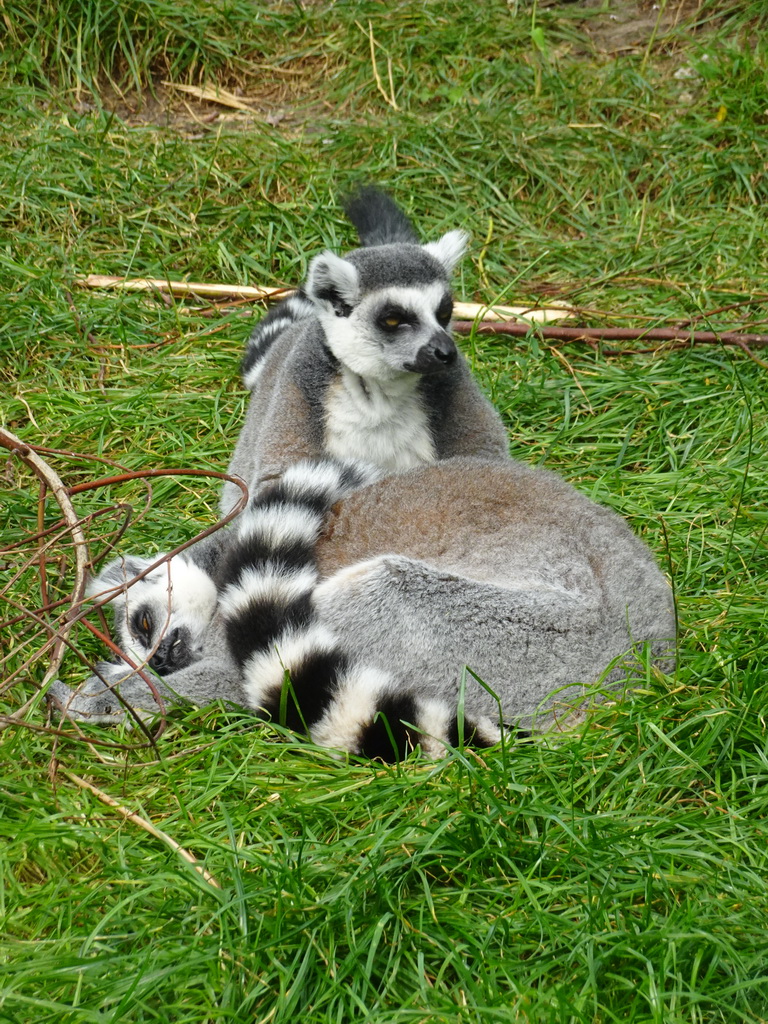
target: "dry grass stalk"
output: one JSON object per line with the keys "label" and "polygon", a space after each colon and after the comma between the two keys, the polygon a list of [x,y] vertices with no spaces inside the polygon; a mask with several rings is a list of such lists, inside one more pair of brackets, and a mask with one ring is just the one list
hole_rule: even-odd
{"label": "dry grass stalk", "polygon": [[164,79],[163,86],[185,93],[201,101],[212,102],[230,108],[250,113],[258,117],[258,112],[249,104],[221,87],[201,87],[171,82]]}
{"label": "dry grass stalk", "polygon": [[153,823],[125,807],[98,787],[65,768],[61,772],[76,785],[92,794],[103,803],[114,809],[126,819],[137,825],[166,845],[194,868],[206,882],[217,889],[221,889],[221,886],[213,875],[200,865],[196,858],[167,833],[157,827]]}

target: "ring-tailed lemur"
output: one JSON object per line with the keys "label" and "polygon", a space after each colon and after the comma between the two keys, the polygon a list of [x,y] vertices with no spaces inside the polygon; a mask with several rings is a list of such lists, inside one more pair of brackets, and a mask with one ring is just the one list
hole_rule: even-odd
{"label": "ring-tailed lemur", "polygon": [[203,638],[217,605],[218,591],[215,581],[215,564],[220,546],[209,541],[196,544],[193,552],[183,552],[164,562],[135,582],[131,582],[164,556],[149,557],[127,556],[114,559],[86,586],[87,597],[98,598],[120,588],[109,602],[114,615],[114,627],[121,650],[139,665],[148,665],[160,675],[169,674],[198,660],[202,654]]}
{"label": "ring-tailed lemur", "polygon": [[[467,236],[461,231],[450,231],[437,241],[421,246],[411,223],[388,196],[372,188],[364,188],[346,203],[346,211],[359,235],[361,246],[342,258],[327,250],[312,259],[303,288],[269,312],[251,334],[243,365],[243,377],[252,397],[228,472],[243,479],[255,491],[258,480],[280,474],[291,462],[326,455],[370,463],[391,473],[456,455],[507,457],[507,434],[498,414],[480,390],[450,333],[452,302],[450,275],[464,251]],[[239,494],[233,484],[224,484],[221,510],[229,512]]]}
{"label": "ring-tailed lemur", "polygon": [[[431,755],[459,737],[458,708],[464,665],[469,665],[493,692],[469,681],[464,698],[467,736],[482,744],[499,739],[497,696],[506,720],[528,729],[561,687],[566,701],[578,704],[582,684],[620,682],[647,643],[656,663],[668,668],[675,627],[670,589],[646,547],[614,512],[601,508],[553,474],[509,460],[456,458],[365,483],[372,474],[363,468],[325,460],[298,463],[256,497],[238,519],[218,563],[220,597],[200,662],[166,676],[164,694],[176,692],[200,704],[219,697],[263,711],[293,727],[305,727],[317,743],[391,760],[418,743]],[[75,717],[110,717],[122,710],[104,686],[93,682],[74,696],[62,687],[55,694]],[[150,710],[153,702],[145,685],[131,676],[121,696],[132,706]],[[230,656],[220,665],[222,635]]]}

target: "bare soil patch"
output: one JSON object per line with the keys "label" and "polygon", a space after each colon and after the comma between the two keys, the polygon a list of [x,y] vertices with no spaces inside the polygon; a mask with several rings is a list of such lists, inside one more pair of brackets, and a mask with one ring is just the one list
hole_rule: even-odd
{"label": "bare soil patch", "polygon": [[[330,72],[327,60],[320,58],[305,58],[280,65],[255,65],[239,74],[238,78],[194,85],[156,81],[150,89],[122,92],[105,83],[99,91],[100,103],[127,124],[135,126],[150,125],[173,128],[188,135],[203,134],[218,124],[235,121],[245,123],[255,120],[268,125],[298,125],[318,116],[323,105],[320,99],[323,81]],[[86,112],[95,106],[93,100],[84,97],[78,104],[79,112]]]}
{"label": "bare soil patch", "polygon": [[[323,81],[333,70],[327,57],[316,56],[277,64],[256,64],[241,71],[236,78],[219,84],[221,97],[214,99],[215,82],[198,88],[208,96],[195,95],[184,90],[191,88],[158,80],[151,89],[122,93],[106,83],[100,91],[100,102],[127,124],[171,127],[189,136],[202,135],[223,122],[247,123],[252,120],[289,129],[322,119],[329,111],[322,101]],[[642,51],[650,45],[662,44],[669,33],[696,15],[703,0],[576,0],[585,17],[576,23],[585,36],[584,53],[619,55]],[[567,7],[571,13],[574,5],[563,0],[548,4],[550,10]],[[95,105],[85,97],[77,106],[84,113]]]}
{"label": "bare soil patch", "polygon": [[660,39],[697,13],[701,5],[699,0],[670,0],[666,3],[661,0],[607,0],[585,0],[581,5],[585,10],[599,12],[584,19],[580,27],[589,38],[595,50],[607,54],[626,53],[644,49],[652,39]]}

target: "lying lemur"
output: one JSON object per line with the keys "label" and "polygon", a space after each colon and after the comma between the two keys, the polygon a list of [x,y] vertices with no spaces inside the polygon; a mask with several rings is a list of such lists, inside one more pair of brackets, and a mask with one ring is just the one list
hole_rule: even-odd
{"label": "lying lemur", "polygon": [[[116,627],[125,652],[165,674],[157,689],[204,704],[223,697],[305,730],[320,744],[384,758],[400,756],[417,743],[432,755],[464,734],[482,744],[499,739],[498,696],[505,720],[527,726],[557,688],[623,679],[638,647],[650,642],[655,659],[666,665],[675,624],[669,588],[648,551],[616,514],[599,507],[554,475],[508,460],[501,421],[477,388],[448,331],[451,305],[448,277],[465,244],[457,231],[421,247],[407,218],[383,195],[366,189],[347,208],[364,246],[342,259],[326,251],[312,261],[305,288],[267,316],[251,336],[243,368],[252,403],[229,470],[249,482],[253,498],[234,526],[175,558],[113,599]],[[114,720],[124,707],[97,676],[74,694],[58,683],[53,695],[74,716]],[[121,680],[122,701],[141,710],[156,707],[145,683],[119,663],[99,669],[109,685]],[[110,564],[92,584],[92,594],[118,586],[151,563],[126,557]],[[458,698],[466,664],[487,684],[468,682],[462,712]],[[232,507],[232,492],[225,486],[221,507]]]}

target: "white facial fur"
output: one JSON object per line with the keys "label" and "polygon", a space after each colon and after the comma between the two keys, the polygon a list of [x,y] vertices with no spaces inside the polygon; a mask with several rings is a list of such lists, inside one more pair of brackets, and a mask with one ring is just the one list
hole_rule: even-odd
{"label": "white facial fur", "polygon": [[[181,553],[108,602],[114,610],[115,627],[122,649],[140,663],[148,661],[165,635],[180,627],[188,631],[192,653],[197,654],[201,650],[203,636],[216,608],[217,592],[214,581],[200,568]],[[131,579],[158,558],[132,558],[126,564],[121,558],[107,566],[88,586],[88,595],[95,597]],[[134,629],[134,615],[145,608],[150,615],[151,627],[149,638],[143,637]]]}
{"label": "white facial fur", "polygon": [[[364,296],[354,308],[348,317],[337,316],[332,308],[320,308],[319,315],[330,349],[343,365],[362,377],[384,382],[391,381],[410,372],[406,366],[435,333],[443,330],[436,317],[436,312],[447,290],[445,282],[437,281],[428,285],[417,287],[396,286],[382,289]],[[405,324],[392,334],[384,335],[376,323],[376,313],[387,303],[413,312],[416,321],[415,325]]]}
{"label": "white facial fur", "polygon": [[355,305],[359,297],[359,283],[357,271],[350,263],[330,251],[326,250],[311,260],[308,270],[306,290],[316,301],[315,297],[322,297],[325,291],[331,290],[337,293],[342,300],[351,306]]}
{"label": "white facial fur", "polygon": [[[344,366],[362,377],[384,382],[413,371],[408,366],[422,347],[438,332],[445,328],[437,320],[436,313],[448,290],[446,281],[438,279],[426,285],[403,285],[377,289],[362,295],[357,269],[351,263],[326,250],[310,262],[305,293],[316,305],[331,351]],[[453,230],[421,248],[444,267],[446,278],[450,275],[465,251],[468,235],[463,230]],[[384,333],[377,324],[377,314],[388,303],[412,313],[412,323],[404,323],[395,333]],[[348,308],[340,310],[340,303]]]}

